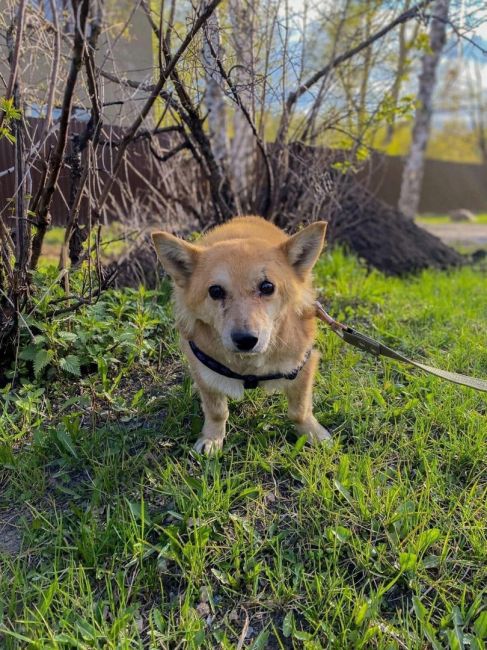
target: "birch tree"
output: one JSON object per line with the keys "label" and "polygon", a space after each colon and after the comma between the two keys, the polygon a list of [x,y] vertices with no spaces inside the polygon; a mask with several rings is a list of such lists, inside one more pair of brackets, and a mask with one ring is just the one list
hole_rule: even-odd
{"label": "birch tree", "polygon": [[202,61],[205,72],[205,102],[208,113],[208,122],[210,138],[213,148],[215,158],[223,171],[227,171],[228,161],[228,151],[229,145],[228,140],[226,112],[224,94],[222,88],[222,79],[219,67],[223,53],[220,36],[219,20],[216,11],[210,17],[205,26],[202,51]]}
{"label": "birch tree", "polygon": [[446,39],[446,30],[449,12],[449,0],[435,0],[431,10],[432,17],[430,27],[429,51],[424,54],[422,61],[422,70],[419,78],[418,105],[415,115],[411,146],[404,170],[398,207],[407,218],[414,219],[418,209],[424,170],[424,163],[425,153],[429,137],[433,110],[432,104],[437,75],[437,70],[441,55]]}
{"label": "birch tree", "polygon": [[251,189],[252,172],[255,162],[255,153],[256,145],[252,128],[244,112],[249,116],[253,116],[255,111],[253,106],[254,90],[254,62],[253,57],[254,15],[254,8],[251,0],[230,0],[229,6],[232,29],[232,44],[235,52],[237,63],[235,70],[240,101],[240,106],[235,107],[234,120],[234,135],[231,146],[231,167],[232,183],[236,197],[239,212],[248,211],[251,201],[250,193]]}

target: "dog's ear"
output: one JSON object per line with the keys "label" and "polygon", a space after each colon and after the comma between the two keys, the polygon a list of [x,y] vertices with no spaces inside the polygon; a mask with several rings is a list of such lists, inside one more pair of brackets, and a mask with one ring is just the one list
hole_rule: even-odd
{"label": "dog's ear", "polygon": [[157,253],[159,259],[166,271],[179,286],[184,286],[190,278],[196,264],[197,258],[199,252],[197,247],[171,234],[161,231],[152,233],[152,237]]}
{"label": "dog's ear", "polygon": [[323,221],[319,221],[308,226],[296,234],[290,237],[283,245],[284,251],[290,264],[295,270],[299,277],[303,277],[311,270],[319,257],[323,247],[327,226],[327,222]]}

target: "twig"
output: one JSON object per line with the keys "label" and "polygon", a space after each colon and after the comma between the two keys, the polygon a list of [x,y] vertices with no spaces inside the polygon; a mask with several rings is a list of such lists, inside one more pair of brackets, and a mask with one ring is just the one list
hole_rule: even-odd
{"label": "twig", "polygon": [[44,237],[50,222],[49,209],[62,165],[67,139],[69,121],[71,114],[73,96],[78,75],[81,67],[85,38],[85,28],[89,7],[89,0],[81,0],[81,6],[78,5],[78,0],[72,0],[74,13],[77,14],[79,9],[79,16],[75,16],[76,28],[72,53],[71,66],[66,83],[62,108],[57,145],[52,154],[50,168],[46,179],[46,183],[41,193],[37,207],[38,227],[33,240],[32,249],[31,267],[36,268],[40,255]]}
{"label": "twig", "polygon": [[126,149],[129,143],[136,134],[141,125],[149,113],[168,79],[175,68],[181,57],[191,43],[193,39],[208,18],[222,0],[212,0],[197,18],[178,49],[167,64],[163,74],[161,74],[157,83],[154,87],[150,96],[147,100],[139,114],[132,124],[125,135],[119,148],[113,166],[112,174],[105,184],[96,206],[95,214],[95,218],[99,219],[102,210],[110,192],[118,172],[121,166]]}
{"label": "twig", "polygon": [[160,162],[166,162],[169,160],[181,151],[189,148],[188,140],[182,142],[164,155],[160,155],[155,149],[152,142],[149,144],[150,150],[153,156]]}

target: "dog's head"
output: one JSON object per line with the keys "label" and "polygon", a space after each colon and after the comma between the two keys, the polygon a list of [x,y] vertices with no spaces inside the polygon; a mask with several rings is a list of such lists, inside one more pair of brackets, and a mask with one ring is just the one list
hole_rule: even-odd
{"label": "dog's head", "polygon": [[293,236],[274,242],[256,238],[223,240],[212,244],[189,243],[166,232],[155,232],[152,236],[160,261],[174,282],[178,321],[189,339],[198,320],[210,327],[228,352],[240,354],[262,354],[273,344],[278,344],[278,324],[292,312],[298,314],[311,307],[314,299],[311,284],[311,271],[321,252],[326,231],[327,222],[317,222],[305,228]]}

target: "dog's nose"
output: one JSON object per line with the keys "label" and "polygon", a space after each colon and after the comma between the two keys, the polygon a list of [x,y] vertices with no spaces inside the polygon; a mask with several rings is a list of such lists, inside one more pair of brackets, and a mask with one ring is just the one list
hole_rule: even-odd
{"label": "dog's nose", "polygon": [[259,338],[250,333],[237,331],[232,333],[231,337],[238,350],[243,351],[249,351],[253,349]]}

